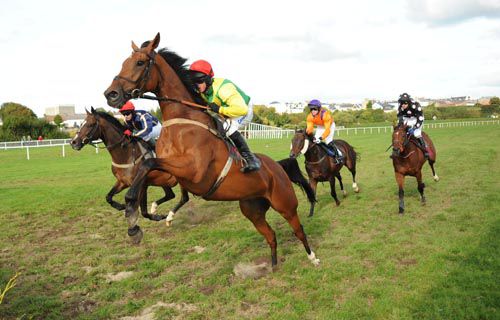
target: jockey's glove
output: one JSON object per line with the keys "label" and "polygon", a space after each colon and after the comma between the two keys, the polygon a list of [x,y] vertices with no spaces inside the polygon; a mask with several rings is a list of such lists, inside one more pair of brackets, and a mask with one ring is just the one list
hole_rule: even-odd
{"label": "jockey's glove", "polygon": [[320,138],[317,138],[313,141],[318,144],[322,142],[323,141],[322,137],[318,137]]}
{"label": "jockey's glove", "polygon": [[123,133],[125,136],[130,137],[131,137],[132,133],[129,129],[126,129]]}
{"label": "jockey's glove", "polygon": [[218,114],[219,112],[220,106],[215,103],[211,102],[213,103],[211,103],[208,105],[209,109],[213,111],[213,112]]}
{"label": "jockey's glove", "polygon": [[409,130],[408,128],[408,134],[413,135],[415,130],[414,128],[410,128]]}

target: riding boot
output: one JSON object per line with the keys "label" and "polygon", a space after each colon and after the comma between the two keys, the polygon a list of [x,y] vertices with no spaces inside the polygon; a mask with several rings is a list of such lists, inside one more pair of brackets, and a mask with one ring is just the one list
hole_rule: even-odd
{"label": "riding boot", "polygon": [[150,149],[150,152],[151,150],[156,158],[155,148],[156,146],[156,140],[153,138],[152,138],[147,141],[145,141],[147,145]]}
{"label": "riding boot", "polygon": [[341,156],[337,147],[335,144],[334,140],[332,140],[329,144],[330,147],[333,151],[335,156],[334,157],[336,164],[341,164],[343,161],[343,156]]}
{"label": "riding boot", "polygon": [[240,170],[244,173],[259,170],[261,165],[260,160],[250,151],[248,146],[246,142],[240,132],[236,131],[228,137],[234,142],[234,143],[241,155],[245,159],[246,165]]}
{"label": "riding boot", "polygon": [[430,158],[429,157],[428,151],[427,148],[425,141],[423,137],[420,137],[416,139],[419,141],[419,142],[424,153],[425,160],[426,159]]}

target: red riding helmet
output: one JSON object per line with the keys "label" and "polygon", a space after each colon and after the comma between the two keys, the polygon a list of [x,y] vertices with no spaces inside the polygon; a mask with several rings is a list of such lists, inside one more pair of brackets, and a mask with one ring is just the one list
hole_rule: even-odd
{"label": "red riding helmet", "polygon": [[130,100],[126,102],[119,110],[120,114],[121,113],[125,111],[135,111],[135,107],[133,103]]}
{"label": "red riding helmet", "polygon": [[195,72],[199,72],[209,76],[213,78],[214,74],[211,64],[205,60],[198,60],[194,62],[193,62],[190,67],[190,70]]}

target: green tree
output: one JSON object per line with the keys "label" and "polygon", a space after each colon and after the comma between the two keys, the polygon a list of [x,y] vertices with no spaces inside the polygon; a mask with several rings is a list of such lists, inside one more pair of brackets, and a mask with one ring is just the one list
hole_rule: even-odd
{"label": "green tree", "polygon": [[371,100],[369,100],[367,104],[366,109],[373,109],[373,101]]}
{"label": "green tree", "polygon": [[8,119],[10,117],[19,117],[23,118],[36,119],[37,117],[35,113],[29,108],[21,104],[13,102],[5,102],[7,103],[3,103],[0,107],[0,116],[3,120],[4,121]]}
{"label": "green tree", "polygon": [[53,122],[54,120],[55,125],[56,124],[59,128],[63,122],[62,116],[58,114],[58,115],[55,116]]}
{"label": "green tree", "polygon": [[492,97],[490,100],[490,105],[500,105],[500,98],[495,96],[496,97]]}

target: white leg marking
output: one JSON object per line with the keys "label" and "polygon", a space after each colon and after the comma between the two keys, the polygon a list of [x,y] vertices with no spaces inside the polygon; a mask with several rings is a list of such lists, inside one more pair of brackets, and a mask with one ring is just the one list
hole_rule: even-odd
{"label": "white leg marking", "polygon": [[169,227],[172,225],[173,218],[175,214],[173,211],[169,211],[168,215],[166,219],[166,226]]}
{"label": "white leg marking", "polygon": [[155,214],[157,212],[158,204],[156,202],[152,202],[151,207],[150,213],[153,214]]}
{"label": "white leg marking", "polygon": [[314,264],[312,265],[319,266],[320,260],[317,258],[316,257],[314,252],[312,251],[311,250],[311,254],[308,255],[308,259]]}
{"label": "white leg marking", "polygon": [[439,177],[436,175],[434,175],[434,179],[436,182],[439,181]]}
{"label": "white leg marking", "polygon": [[358,187],[356,182],[355,181],[352,185],[353,190],[357,193],[359,192],[359,187]]}

